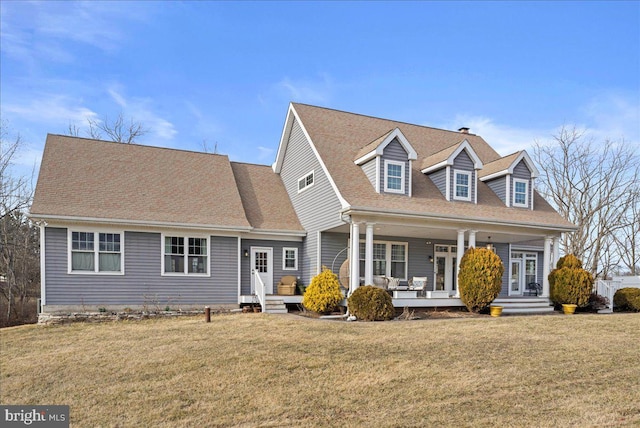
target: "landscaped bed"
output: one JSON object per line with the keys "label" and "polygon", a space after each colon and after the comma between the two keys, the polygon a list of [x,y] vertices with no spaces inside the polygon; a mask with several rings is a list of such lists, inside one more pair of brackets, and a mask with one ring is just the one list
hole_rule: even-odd
{"label": "landscaped bed", "polygon": [[622,426],[640,424],[640,314],[503,317],[416,320],[411,322],[326,322],[292,315],[238,314],[213,316],[210,324],[202,317],[57,326],[24,326],[0,330],[0,401],[4,404],[70,404],[71,426],[421,426]]}

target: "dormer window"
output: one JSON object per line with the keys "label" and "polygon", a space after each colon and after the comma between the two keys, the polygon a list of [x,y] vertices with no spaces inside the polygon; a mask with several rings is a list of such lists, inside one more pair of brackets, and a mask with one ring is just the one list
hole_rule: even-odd
{"label": "dormer window", "polygon": [[471,194],[470,187],[472,173],[468,171],[462,171],[454,170],[455,182],[454,196],[454,200],[471,201]]}
{"label": "dormer window", "polygon": [[405,180],[405,163],[403,162],[389,160],[385,160],[385,180],[384,191],[392,193],[399,193],[404,194],[405,192],[404,186]]}
{"label": "dormer window", "polygon": [[517,207],[521,207],[528,208],[528,180],[525,180],[514,178],[513,195],[513,206]]}

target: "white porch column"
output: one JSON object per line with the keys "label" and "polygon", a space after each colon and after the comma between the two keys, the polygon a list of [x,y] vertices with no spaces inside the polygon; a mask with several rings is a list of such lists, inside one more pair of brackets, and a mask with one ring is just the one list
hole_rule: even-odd
{"label": "white porch column", "polygon": [[551,270],[555,268],[557,263],[559,259],[560,236],[555,236],[553,239],[553,257],[551,266]]}
{"label": "white porch column", "polygon": [[360,257],[359,252],[359,224],[355,222],[351,224],[351,234],[350,269],[350,293],[352,293],[358,288],[360,275],[359,270],[359,261]]}
{"label": "white porch column", "polygon": [[365,285],[373,285],[373,240],[374,224],[370,223],[366,223],[365,249],[365,265],[364,280]]}
{"label": "white porch column", "polygon": [[477,231],[475,230],[471,230],[469,231],[468,246],[469,248],[474,247],[475,249],[476,245],[476,235]]}
{"label": "white porch column", "polygon": [[466,230],[458,230],[457,241],[457,248],[456,271],[456,292],[455,297],[460,297],[458,280],[458,276],[460,268],[460,262],[464,254],[464,237]]}
{"label": "white porch column", "polygon": [[543,267],[543,284],[542,297],[549,297],[550,293],[549,282],[548,277],[550,272],[551,252],[551,247],[552,237],[545,237],[544,244]]}

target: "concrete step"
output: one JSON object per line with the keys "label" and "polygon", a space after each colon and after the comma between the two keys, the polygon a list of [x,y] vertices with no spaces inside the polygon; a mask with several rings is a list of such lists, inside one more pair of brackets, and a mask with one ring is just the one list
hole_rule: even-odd
{"label": "concrete step", "polygon": [[276,297],[276,298],[270,296],[266,299],[265,306],[265,312],[273,314],[284,314],[289,313],[284,302],[282,299]]}
{"label": "concrete step", "polygon": [[504,307],[502,313],[505,314],[536,314],[553,313],[554,309],[551,305],[546,307]]}
{"label": "concrete step", "polygon": [[534,297],[530,298],[503,298],[497,299],[491,304],[502,306],[504,314],[536,314],[553,313],[554,309],[549,300],[545,298],[539,298]]}

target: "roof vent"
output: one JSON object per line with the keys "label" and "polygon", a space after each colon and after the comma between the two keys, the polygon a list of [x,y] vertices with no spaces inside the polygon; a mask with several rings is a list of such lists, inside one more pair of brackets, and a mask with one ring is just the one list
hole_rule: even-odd
{"label": "roof vent", "polygon": [[462,127],[458,129],[459,132],[465,134],[469,134],[469,129],[471,128],[466,127]]}

